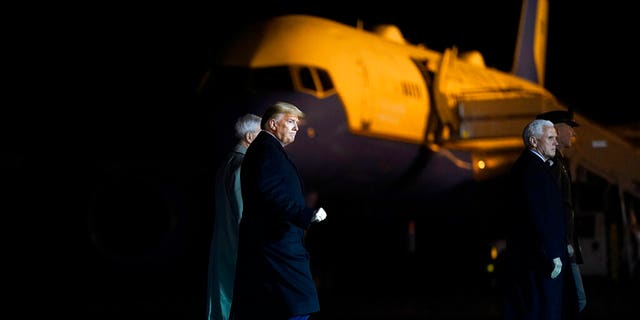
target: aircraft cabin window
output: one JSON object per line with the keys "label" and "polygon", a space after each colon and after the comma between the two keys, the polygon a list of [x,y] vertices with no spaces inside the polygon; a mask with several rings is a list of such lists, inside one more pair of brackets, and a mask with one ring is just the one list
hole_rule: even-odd
{"label": "aircraft cabin window", "polygon": [[406,96],[419,98],[420,96],[420,91],[419,87],[415,84],[406,82],[402,82],[401,84],[402,92]]}

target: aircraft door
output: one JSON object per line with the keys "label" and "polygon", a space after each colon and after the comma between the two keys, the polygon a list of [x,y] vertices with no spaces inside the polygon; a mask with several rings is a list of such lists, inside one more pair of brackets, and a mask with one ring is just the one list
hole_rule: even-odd
{"label": "aircraft door", "polygon": [[434,78],[433,89],[435,107],[444,131],[441,134],[443,139],[449,139],[451,131],[457,131],[459,127],[459,119],[457,114],[453,105],[455,103],[446,95],[448,83],[447,80],[449,67],[453,63],[452,59],[456,60],[457,50],[455,49],[448,49],[443,53],[439,69]]}
{"label": "aircraft door", "polygon": [[362,112],[361,128],[362,134],[419,144],[423,142],[429,113],[429,98],[424,78],[414,63],[409,57],[396,55],[372,48],[368,48],[359,52],[358,59],[358,70],[360,74],[362,85],[359,90]]}

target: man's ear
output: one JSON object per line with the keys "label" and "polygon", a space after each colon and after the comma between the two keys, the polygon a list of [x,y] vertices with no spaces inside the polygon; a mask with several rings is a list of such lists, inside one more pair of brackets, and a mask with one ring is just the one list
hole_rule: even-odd
{"label": "man's ear", "polygon": [[277,123],[275,119],[270,119],[269,122],[269,124],[272,130],[275,130],[277,127]]}
{"label": "man's ear", "polygon": [[530,144],[534,147],[538,146],[537,145],[537,139],[534,137],[529,137],[530,141]]}
{"label": "man's ear", "polygon": [[256,135],[256,133],[252,132],[247,132],[244,137],[245,141],[250,144],[254,139]]}

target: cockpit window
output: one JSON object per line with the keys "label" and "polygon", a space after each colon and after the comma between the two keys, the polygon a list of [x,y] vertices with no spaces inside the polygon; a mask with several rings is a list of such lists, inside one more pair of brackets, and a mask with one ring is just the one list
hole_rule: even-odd
{"label": "cockpit window", "polygon": [[313,77],[309,68],[301,68],[299,71],[300,82],[305,89],[309,89],[314,91],[318,89],[315,85],[313,78]]}
{"label": "cockpit window", "polygon": [[297,91],[305,92],[320,98],[329,96],[335,93],[335,89],[329,73],[325,70],[317,67],[303,66],[291,66],[291,75],[293,79],[294,86]]}
{"label": "cockpit window", "polygon": [[208,90],[225,93],[238,92],[256,93],[274,91],[299,91],[308,93],[320,97],[325,97],[335,93],[335,88],[330,76],[326,70],[320,68],[304,66],[279,66],[277,67],[272,67],[252,69],[233,67],[223,67],[212,72],[210,77],[205,85]]}
{"label": "cockpit window", "polygon": [[334,89],[333,83],[327,71],[323,69],[316,69],[317,71],[318,77],[322,85],[324,91],[329,91]]}

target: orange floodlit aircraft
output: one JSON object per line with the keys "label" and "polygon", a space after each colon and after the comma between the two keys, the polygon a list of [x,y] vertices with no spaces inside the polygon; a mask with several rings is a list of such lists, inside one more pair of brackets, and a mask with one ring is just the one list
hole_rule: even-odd
{"label": "orange floodlit aircraft", "polygon": [[[398,28],[392,25],[381,25],[369,30],[310,15],[283,15],[259,22],[236,36],[214,61],[211,69],[203,77],[199,89],[207,108],[214,108],[216,150],[229,150],[234,142],[229,135],[236,118],[247,112],[261,114],[269,103],[281,100],[297,104],[307,115],[295,142],[287,147],[307,186],[319,191],[325,201],[340,204],[328,210],[329,218],[360,209],[361,216],[380,217],[375,210],[402,216],[411,221],[420,215],[447,215],[460,211],[469,211],[490,221],[500,209],[499,188],[491,189],[483,183],[504,175],[522,148],[521,133],[524,126],[542,112],[568,109],[543,85],[547,36],[548,0],[524,0],[512,72],[507,72],[486,66],[480,52],[460,52],[454,47],[440,52],[406,41]],[[616,217],[626,217],[640,197],[640,152],[628,143],[576,113],[576,121],[580,123],[578,144],[569,155],[575,180],[591,185],[591,175],[602,181],[598,190],[619,190],[614,201],[621,204],[623,214]],[[496,198],[489,206],[481,194]],[[379,218],[383,225],[389,218]]]}
{"label": "orange floodlit aircraft", "polygon": [[[202,93],[210,97],[218,119],[229,123],[245,112],[261,113],[267,104],[279,100],[290,101],[300,106],[308,116],[296,143],[288,147],[307,181],[333,190],[361,185],[364,190],[395,186],[400,182],[411,185],[431,186],[436,189],[459,183],[463,179],[481,179],[503,173],[522,147],[520,134],[525,124],[541,112],[566,108],[543,86],[547,32],[548,1],[524,1],[513,72],[505,72],[485,66],[482,55],[478,52],[459,52],[455,47],[440,53],[420,45],[408,44],[398,28],[392,25],[381,25],[370,31],[317,17],[304,15],[286,15],[263,21],[236,38],[203,79]],[[628,178],[638,180],[640,175],[636,169]],[[428,164],[438,168],[430,172]],[[631,190],[632,181],[624,181]],[[229,126],[220,126],[222,130],[229,130]]]}

